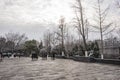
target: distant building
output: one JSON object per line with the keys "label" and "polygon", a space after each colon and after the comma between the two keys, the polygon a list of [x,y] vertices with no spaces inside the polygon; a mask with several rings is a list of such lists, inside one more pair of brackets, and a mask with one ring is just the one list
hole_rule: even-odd
{"label": "distant building", "polygon": [[[103,52],[104,50],[103,54],[105,59],[118,59],[119,56],[120,58],[120,42],[116,40],[118,39],[114,38],[112,39],[108,39],[104,40],[103,45],[104,49]],[[97,41],[99,45],[100,52],[101,54],[101,43],[100,45],[101,41],[99,40]]]}

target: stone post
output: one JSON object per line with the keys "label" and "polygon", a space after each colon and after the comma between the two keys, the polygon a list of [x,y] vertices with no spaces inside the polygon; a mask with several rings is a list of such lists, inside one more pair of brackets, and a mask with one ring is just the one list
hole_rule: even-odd
{"label": "stone post", "polygon": [[64,51],[62,51],[62,56],[64,56]]}
{"label": "stone post", "polygon": [[104,57],[102,53],[101,55],[101,59],[104,59]]}
{"label": "stone post", "polygon": [[85,51],[85,57],[88,57],[88,51]]}

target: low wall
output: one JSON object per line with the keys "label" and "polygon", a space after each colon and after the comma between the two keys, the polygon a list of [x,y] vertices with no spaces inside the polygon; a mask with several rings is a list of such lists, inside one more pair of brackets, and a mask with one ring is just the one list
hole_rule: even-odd
{"label": "low wall", "polygon": [[57,55],[56,54],[55,58],[63,59],[67,59],[66,58],[65,56]]}
{"label": "low wall", "polygon": [[113,59],[99,59],[95,58],[95,62],[98,63],[102,63],[109,64],[113,64],[120,65],[120,60],[115,59],[117,60]]}
{"label": "low wall", "polygon": [[98,63],[111,64],[120,65],[120,60],[114,59],[103,59],[90,57],[78,56],[71,58],[76,61],[87,62],[91,62],[94,63],[92,62]]}
{"label": "low wall", "polygon": [[90,57],[78,56],[70,57],[60,56],[56,56],[56,58],[65,59],[70,59],[76,61],[85,62],[89,62],[94,63],[92,62],[97,63],[111,64],[120,65],[120,60],[114,59],[103,59]]}
{"label": "low wall", "polygon": [[73,57],[73,60],[77,61],[86,62],[95,62],[95,59],[91,57],[78,56],[74,56],[76,57]]}

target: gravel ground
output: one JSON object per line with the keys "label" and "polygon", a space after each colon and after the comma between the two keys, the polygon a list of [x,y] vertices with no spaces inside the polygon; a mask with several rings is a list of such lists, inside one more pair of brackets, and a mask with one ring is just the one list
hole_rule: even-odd
{"label": "gravel ground", "polygon": [[114,65],[103,64],[89,63],[78,62],[71,60],[61,59],[51,60],[50,58],[47,60],[43,60],[40,58],[36,61],[31,61],[31,58],[5,58],[3,62],[0,62],[0,80],[120,80],[120,66]]}

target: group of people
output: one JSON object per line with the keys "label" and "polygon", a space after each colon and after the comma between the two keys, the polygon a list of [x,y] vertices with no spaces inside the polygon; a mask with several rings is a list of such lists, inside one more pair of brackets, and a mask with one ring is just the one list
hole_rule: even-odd
{"label": "group of people", "polygon": [[4,53],[0,52],[0,62],[3,61],[4,57],[12,58],[17,57],[19,57],[20,59],[21,55],[19,52],[19,54],[13,53],[14,54],[10,53]]}
{"label": "group of people", "polygon": [[[51,52],[48,54],[49,53],[45,50],[43,48],[40,52],[40,56],[42,57],[42,60],[47,60],[48,55],[50,57],[51,57],[52,60],[55,60],[55,54],[57,53]],[[38,58],[38,53],[37,55],[34,51],[31,56],[32,60],[37,60]]]}
{"label": "group of people", "polygon": [[[43,60],[46,60],[48,55],[49,57],[50,56],[52,60],[55,60],[55,54],[57,53],[53,52],[54,51],[49,52],[44,48],[42,49],[41,49],[40,53]],[[48,53],[49,53],[50,54],[48,54]]]}
{"label": "group of people", "polygon": [[[48,55],[50,57],[51,57],[52,60],[55,60],[55,54],[57,53],[53,52],[50,52],[49,55],[47,51],[43,49],[43,50],[40,51],[41,56],[43,60],[47,60]],[[38,58],[38,53],[37,55],[34,51],[31,56],[32,60],[37,60]],[[2,52],[0,52],[0,62],[3,61],[4,55],[3,56]],[[10,57],[14,56],[12,57],[16,57],[17,56],[13,54],[12,56]],[[20,54],[19,57],[18,55],[16,55],[20,58]],[[8,58],[9,58],[9,57],[8,56]]]}

